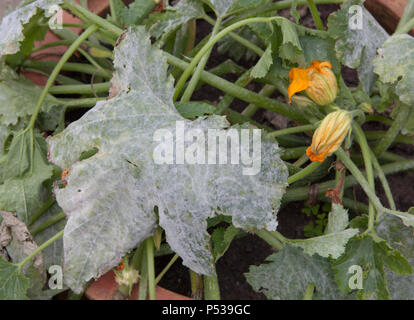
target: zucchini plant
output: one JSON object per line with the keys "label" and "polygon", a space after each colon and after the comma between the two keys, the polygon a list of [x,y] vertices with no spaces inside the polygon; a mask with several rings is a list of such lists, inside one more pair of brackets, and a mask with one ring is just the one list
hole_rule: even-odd
{"label": "zucchini plant", "polygon": [[[386,175],[414,169],[414,160],[401,157],[390,149],[395,143],[414,144],[414,38],[406,33],[413,27],[414,7],[409,2],[395,34],[389,35],[358,0],[181,0],[173,3],[151,0],[137,0],[127,5],[120,0],[109,0],[109,12],[105,18],[88,9],[87,1],[57,0],[28,0],[3,18],[0,28],[0,264],[0,299],[48,299],[65,290],[81,295],[91,281],[114,269],[120,293],[130,295],[133,285],[139,282],[139,299],[155,299],[155,287],[178,257],[189,270],[196,296],[203,281],[205,299],[220,299],[220,287],[215,266],[234,240],[254,232],[276,251],[259,266],[251,266],[244,277],[253,289],[271,299],[414,299],[414,237],[414,208],[405,212],[396,206]],[[289,240],[278,231],[278,210],[289,210],[289,202],[305,201],[309,195],[330,205],[313,237]],[[251,119],[263,108],[289,120],[289,127],[275,129]],[[224,93],[217,101],[196,100],[194,93],[211,85]],[[316,5],[340,4],[324,26]],[[316,28],[301,25],[298,7],[309,6]],[[360,85],[348,87],[342,75],[343,67],[355,68]],[[160,274],[155,274],[155,256],[173,253],[172,259]],[[368,198],[368,205],[351,198],[348,190],[359,184]],[[27,79],[28,71],[45,76],[45,84],[41,88]],[[367,121],[388,125],[388,130],[381,132],[365,130]],[[211,68],[208,63],[214,51],[229,59]],[[248,104],[241,113],[230,107],[236,98]],[[76,24],[59,21],[63,11],[76,17]],[[48,50],[63,46],[67,49],[56,60]],[[375,185],[382,185],[388,203],[381,202]],[[210,34],[199,33],[200,21],[211,25]],[[60,40],[39,44],[47,33],[56,35]],[[262,87],[259,93],[246,88],[250,82]],[[289,8],[292,20],[279,13]],[[238,80],[228,81],[228,74]]]}

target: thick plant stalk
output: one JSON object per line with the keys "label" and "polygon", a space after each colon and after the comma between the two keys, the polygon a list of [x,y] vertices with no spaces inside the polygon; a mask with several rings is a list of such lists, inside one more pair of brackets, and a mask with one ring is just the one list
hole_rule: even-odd
{"label": "thick plant stalk", "polygon": [[[360,126],[355,121],[352,126],[355,134],[356,139],[360,146],[362,152],[364,164],[365,164],[366,174],[369,185],[371,189],[375,190],[375,184],[373,168],[372,161],[371,157],[372,153],[369,146],[365,136]],[[371,199],[370,198],[369,205],[369,214],[368,229],[372,231],[374,227],[375,215],[375,209]]]}
{"label": "thick plant stalk", "polygon": [[156,299],[155,286],[156,286],[155,279],[154,256],[154,242],[152,237],[146,239],[146,252],[147,264],[148,280],[149,294],[149,298],[150,300],[154,300]]}
{"label": "thick plant stalk", "polygon": [[203,276],[204,284],[204,299],[207,300],[219,300],[221,299],[219,285],[217,276]]}
{"label": "thick plant stalk", "polygon": [[[259,108],[260,107],[253,104],[249,104],[242,112],[242,116],[243,115],[249,118],[253,117],[253,116],[257,111]],[[270,97],[276,90],[276,87],[272,85],[266,84],[263,88],[259,93],[261,95],[266,97]]]}
{"label": "thick plant stalk", "polygon": [[299,180],[304,178],[314,172],[322,163],[323,162],[315,161],[297,173],[293,175],[288,178],[288,184],[291,184]]}
{"label": "thick plant stalk", "polygon": [[[197,66],[197,67],[191,79],[182,96],[180,101],[182,102],[186,102],[190,101],[192,95],[200,79],[201,73],[204,69],[209,58],[212,50],[212,48],[210,48],[202,58]],[[214,26],[213,30],[211,34],[211,38],[213,38],[216,34],[219,28],[221,23],[221,19],[219,18],[218,18]]]}
{"label": "thick plant stalk", "polygon": [[377,145],[375,149],[375,154],[380,157],[389,147],[393,142],[399,133],[402,127],[404,127],[408,120],[410,111],[410,107],[406,104],[400,103],[398,113],[391,126],[385,135],[380,141],[378,145]]}
{"label": "thick plant stalk", "polygon": [[324,30],[323,22],[322,21],[315,3],[314,0],[308,0],[308,5],[310,10],[317,29],[322,30]]}

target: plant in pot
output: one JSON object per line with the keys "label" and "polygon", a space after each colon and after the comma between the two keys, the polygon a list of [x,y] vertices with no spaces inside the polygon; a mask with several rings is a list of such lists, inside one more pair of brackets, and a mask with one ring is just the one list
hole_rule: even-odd
{"label": "plant in pot", "polygon": [[[194,298],[221,299],[216,264],[234,240],[253,232],[276,250],[261,266],[251,266],[245,277],[252,288],[270,299],[351,299],[412,297],[412,256],[414,213],[397,208],[386,175],[414,169],[414,161],[389,151],[395,141],[413,145],[414,117],[414,94],[410,85],[414,70],[411,55],[403,62],[397,52],[414,52],[414,39],[406,34],[412,27],[414,13],[410,5],[397,31],[390,36],[363,7],[363,0],[255,1],[182,0],[172,6],[150,0],[131,2],[128,6],[119,0],[109,1],[109,13],[105,18],[95,14],[86,1],[58,0],[25,1],[4,19],[0,27],[0,95],[4,103],[0,110],[0,221],[0,299],[47,299],[70,288],[69,299],[85,293],[90,299],[157,298],[157,284],[179,257],[189,270]],[[330,205],[330,212],[307,239],[290,239],[278,232],[277,211],[294,201],[305,201],[310,192]],[[289,120],[289,127],[275,129],[252,118],[264,108]],[[56,6],[70,12],[77,20],[51,28],[47,21]],[[68,47],[58,60],[39,60],[34,53],[64,45]],[[226,93],[216,102],[195,99],[208,84]],[[20,74],[27,69],[48,76],[43,89],[32,84]],[[342,4],[330,17],[326,30],[316,4]],[[340,70],[345,66],[357,69],[359,86],[347,87]],[[299,24],[299,5],[309,7],[316,29]],[[358,184],[367,195],[368,205],[349,198],[349,188]],[[384,134],[366,131],[363,125],[373,121],[390,125]],[[159,274],[155,275],[155,256],[170,254],[172,258]],[[219,55],[233,57],[211,68],[206,64],[217,46]],[[212,26],[209,35],[200,34],[196,21],[204,21]],[[34,47],[49,31],[61,39]],[[236,98],[248,103],[241,113],[229,107]],[[355,5],[364,25],[348,23]],[[381,203],[374,185],[382,184],[388,204]],[[290,9],[294,22],[279,14],[281,9]],[[261,85],[257,93],[246,88],[251,82]],[[99,284],[107,283],[110,288],[101,290]],[[270,98],[276,91],[282,99]],[[225,78],[238,76],[234,83]],[[310,185],[320,183],[317,190]]]}

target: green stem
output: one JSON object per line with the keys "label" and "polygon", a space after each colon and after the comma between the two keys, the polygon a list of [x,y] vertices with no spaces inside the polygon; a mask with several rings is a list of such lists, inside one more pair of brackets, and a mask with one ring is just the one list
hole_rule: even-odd
{"label": "green stem", "polygon": [[[229,35],[231,37],[238,42],[247,48],[254,52],[259,56],[261,56],[264,54],[264,50],[263,50],[259,47],[253,43],[246,39],[233,32],[230,32]],[[205,20],[212,25],[216,25],[214,24],[216,23],[214,19],[207,15],[204,15],[203,18]]]}
{"label": "green stem", "polygon": [[37,104],[33,113],[29,124],[27,129],[33,129],[36,121],[37,116],[47,95],[49,90],[53,84],[57,76],[60,72],[62,67],[83,42],[85,40],[99,28],[94,25],[84,31],[72,44],[64,54],[55,67],[46,84],[38,100]]}
{"label": "green stem", "polygon": [[305,151],[300,158],[296,160],[293,164],[293,166],[300,167],[308,161],[309,159],[308,155],[306,153],[306,149]]}
{"label": "green stem", "polygon": [[[339,148],[336,153],[340,159],[358,182],[368,197],[375,207],[379,212],[384,212],[400,216],[401,217],[405,217],[411,219],[414,217],[413,215],[407,213],[394,210],[383,207],[380,201],[376,195],[374,190],[373,190],[364,176],[358,168],[347,155],[343,149]],[[374,231],[370,229],[366,231]]]}
{"label": "green stem", "polygon": [[410,32],[413,27],[414,29],[414,17],[413,17],[405,24],[400,27],[394,34],[395,35],[402,34]]}
{"label": "green stem", "polygon": [[[371,189],[375,190],[375,185],[373,168],[372,161],[371,157],[372,153],[365,136],[360,126],[355,122],[354,122],[352,127],[355,134],[356,139],[360,146],[365,166],[367,179]],[[368,231],[373,231],[375,219],[375,209],[371,200],[369,203],[369,212]]]}
{"label": "green stem", "polygon": [[[309,194],[309,187],[298,187],[296,188],[288,188],[287,191],[283,197],[282,202],[286,203],[298,201],[302,201],[307,199]],[[385,175],[391,174],[404,171],[407,171],[414,168],[414,160],[405,160],[383,165],[381,168]],[[328,189],[335,188],[336,184],[335,180],[330,180],[319,184],[317,192],[318,196],[323,196]],[[344,183],[345,188],[351,187],[355,185],[359,182],[355,177],[351,176],[346,176]],[[355,165],[354,171],[360,171]],[[345,156],[353,163],[349,158],[344,152]],[[342,161],[342,157],[338,159]],[[362,176],[365,181],[365,178],[362,174]]]}
{"label": "green stem", "polygon": [[194,270],[189,269],[190,278],[191,288],[191,295],[192,299],[197,300],[201,300],[203,296],[203,276],[200,275],[193,271]]}
{"label": "green stem", "polygon": [[312,300],[313,294],[315,289],[315,285],[313,283],[309,283],[306,288],[305,293],[303,300]]}
{"label": "green stem", "polygon": [[308,0],[308,5],[310,10],[317,29],[322,30],[324,30],[323,22],[322,21],[317,8],[314,0]]}
{"label": "green stem", "polygon": [[391,189],[389,185],[386,177],[378,161],[378,160],[372,151],[371,150],[371,155],[372,161],[374,168],[377,173],[383,188],[388,201],[391,209],[396,211],[396,206],[393,198]]}
{"label": "green stem", "polygon": [[[221,100],[218,104],[216,109],[215,114],[219,115],[223,115],[229,107],[233,101],[235,97],[230,94],[226,94]],[[236,80],[235,85],[242,87],[244,87],[248,85],[252,80],[250,76],[250,72],[251,70],[250,69],[246,71]]]}
{"label": "green stem", "polygon": [[123,30],[113,24],[102,18],[96,15],[87,9],[86,9],[81,6],[67,0],[64,0],[65,5],[76,15],[81,15],[78,17],[82,18],[82,16],[86,17],[87,19],[110,32],[114,35],[118,37],[122,34]]}
{"label": "green stem", "polygon": [[175,262],[179,257],[178,253],[177,255],[176,253],[167,265],[159,274],[155,279],[155,285],[157,285],[160,280],[161,280],[164,275],[170,268]]}
{"label": "green stem", "polygon": [[380,157],[389,147],[393,142],[399,133],[402,127],[404,127],[408,120],[410,111],[410,107],[406,104],[400,103],[398,111],[396,116],[391,126],[387,132],[383,137],[378,144],[375,149],[375,154]]}
{"label": "green stem", "polygon": [[60,212],[60,213],[55,215],[48,220],[44,222],[32,231],[31,232],[32,236],[34,236],[46,229],[52,225],[66,218],[66,216],[64,212]]}
{"label": "green stem", "polygon": [[63,236],[64,232],[64,230],[62,230],[52,237],[45,242],[37,248],[29,255],[23,260],[19,263],[17,264],[18,268],[19,273],[21,269],[27,262],[28,262],[43,250],[51,244]]}
{"label": "green stem", "polygon": [[219,300],[221,299],[219,285],[217,276],[203,276],[204,282],[204,299],[207,300]]}
{"label": "green stem", "polygon": [[114,0],[109,0],[110,8],[110,13],[112,18],[116,23],[118,20],[118,19],[115,6]]}
{"label": "green stem", "polygon": [[400,30],[403,26],[407,24],[407,23],[410,19],[414,18],[414,1],[410,0],[408,0],[402,16],[400,20],[396,29],[396,32],[400,31]]}
{"label": "green stem", "polygon": [[[112,73],[108,70],[104,70],[107,72],[103,72],[89,64],[81,63],[65,63],[60,70],[67,71],[83,73],[97,76],[101,76],[107,79],[113,77],[107,75]],[[55,68],[58,62],[54,61],[27,61],[23,63],[23,67],[27,69],[31,69],[43,71],[47,71],[51,69]]]}
{"label": "green stem", "polygon": [[52,94],[89,94],[107,92],[110,88],[111,84],[110,82],[107,82],[103,83],[93,84],[93,89],[91,84],[73,85],[64,85],[54,86],[49,89],[49,93]]}
{"label": "green stem", "polygon": [[268,134],[268,136],[275,137],[277,137],[285,135],[297,133],[309,131],[312,131],[316,129],[316,127],[314,124],[310,124],[308,125],[298,126],[274,131]]}
{"label": "green stem", "polygon": [[291,184],[309,175],[315,171],[322,163],[323,162],[315,161],[297,173],[293,175],[288,178],[288,184]]}
{"label": "green stem", "polygon": [[156,299],[155,286],[156,286],[155,279],[154,256],[154,243],[152,237],[151,237],[146,240],[146,248],[147,266],[148,276],[149,294],[149,298],[150,300],[154,300]]}
{"label": "green stem", "polygon": [[43,214],[44,213],[55,203],[55,199],[52,197],[49,198],[49,199],[45,201],[41,207],[34,213],[30,221],[29,225],[31,225],[37,221]]}
{"label": "green stem", "polygon": [[257,236],[258,236],[274,248],[279,251],[283,249],[284,245],[284,243],[280,241],[272,235],[272,233],[264,229],[263,229],[255,232]]}
{"label": "green stem", "polygon": [[[259,108],[259,106],[253,104],[249,104],[242,112],[241,114],[249,118],[253,117]],[[273,85],[266,84],[259,93],[261,95],[265,97],[269,97],[276,91],[276,87]]]}
{"label": "green stem", "polygon": [[107,76],[105,77],[112,77],[112,74],[104,69],[89,53],[84,50],[80,48],[78,50],[89,62],[91,64],[99,70]]}
{"label": "green stem", "polygon": [[213,37],[206,43],[192,60],[191,62],[184,71],[177,83],[175,92],[174,96],[174,100],[176,100],[184,86],[184,85],[196,66],[200,61],[205,54],[221,39],[230,32],[245,25],[252,23],[264,22],[268,22],[281,18],[279,17],[272,17],[268,18],[260,17],[251,18],[237,22],[229,26],[221,31]]}
{"label": "green stem", "polygon": [[[197,66],[197,67],[191,79],[182,96],[180,101],[182,102],[186,102],[190,101],[192,95],[200,79],[201,73],[204,69],[209,58],[212,50],[212,48],[211,47],[201,59]],[[219,18],[218,18],[214,26],[213,30],[211,34],[211,38],[213,38],[216,34],[219,29],[221,23],[221,19]]]}

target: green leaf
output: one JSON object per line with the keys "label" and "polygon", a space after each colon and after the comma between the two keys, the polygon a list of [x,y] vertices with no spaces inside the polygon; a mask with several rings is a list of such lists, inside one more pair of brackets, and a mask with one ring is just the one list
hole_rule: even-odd
{"label": "green leaf", "polygon": [[412,36],[405,34],[391,36],[379,50],[378,56],[374,59],[374,71],[379,75],[380,79],[383,83],[387,83],[391,85],[395,85],[395,92],[403,103],[410,105],[414,105],[414,89],[413,85],[414,79],[414,39]]}
{"label": "green leaf", "polygon": [[294,23],[285,18],[281,18],[275,21],[280,28],[281,34],[283,39],[279,48],[279,55],[280,57],[293,63],[297,63],[301,66],[304,66],[305,64],[303,53],[303,51],[296,28]]}
{"label": "green leaf", "polygon": [[180,102],[176,103],[176,107],[177,111],[181,114],[181,116],[187,119],[193,119],[206,115],[212,114],[216,111],[215,107],[207,103],[199,101],[190,101],[188,102]]}
{"label": "green leaf", "polygon": [[345,230],[349,223],[349,221],[348,210],[344,209],[342,205],[334,203],[332,203],[332,209],[328,217],[328,223],[325,232],[325,234],[329,234],[339,232]]}
{"label": "green leaf", "polygon": [[[383,214],[376,228],[378,235],[383,238],[395,249],[400,251],[412,266],[414,266],[414,237],[412,228],[405,226],[398,218]],[[414,274],[404,275],[398,275],[394,273],[387,267],[385,271],[387,282],[392,299],[397,300],[414,300]],[[397,263],[400,260],[396,260]]]}
{"label": "green leaf", "polygon": [[237,4],[240,0],[205,0],[203,1],[207,2],[210,6],[215,12],[218,17],[223,17],[233,9]]}
{"label": "green leaf", "polygon": [[[38,99],[42,92],[42,88],[37,86],[28,80],[17,76],[9,67],[5,66],[0,67],[2,69],[0,79],[0,122],[6,126],[16,126],[20,121],[23,123],[27,123],[35,109]],[[58,100],[48,94],[43,105],[42,104],[41,112],[46,114],[59,106]],[[48,121],[48,129],[54,129],[53,125],[56,127],[59,115],[57,115]]]}
{"label": "green leaf", "polygon": [[217,262],[221,256],[222,257],[229,247],[231,243],[235,238],[236,236],[240,234],[241,230],[236,228],[232,225],[228,226],[230,227],[225,228],[219,227],[221,228],[216,228],[213,232],[211,236],[212,244],[212,252],[215,262]]}
{"label": "green leaf", "polygon": [[312,255],[316,253],[321,256],[326,258],[330,257],[336,259],[340,257],[345,251],[345,247],[348,241],[358,233],[358,229],[347,229],[345,230],[336,232],[328,234],[299,241],[300,240],[295,240],[291,245],[303,248],[305,253]]}
{"label": "green leaf", "polygon": [[[358,69],[359,78],[363,88],[366,93],[370,93],[375,80],[375,76],[373,72],[373,61],[377,53],[377,50],[388,37],[387,33],[375,19],[362,5],[363,0],[351,0],[343,4],[340,9],[330,16],[328,22],[328,31],[331,37],[336,40],[335,48],[338,59],[345,65],[351,68]],[[362,28],[358,29],[351,23],[356,17],[350,8],[356,5],[362,10]]]}
{"label": "green leaf", "polygon": [[181,26],[191,20],[199,18],[204,14],[203,6],[201,2],[197,0],[181,0],[174,6],[168,6],[164,12],[160,13],[155,13],[151,14],[146,22],[147,29],[150,31],[151,35],[156,38],[160,38],[162,35],[164,40],[167,35],[176,30]]}
{"label": "green leaf", "polygon": [[[27,5],[21,6],[4,17],[0,26],[0,32],[1,36],[0,41],[0,56],[18,53],[20,49],[21,42],[25,40],[24,31],[25,33],[25,25],[30,22],[31,18],[35,16],[39,9],[44,11],[44,16],[48,17],[57,12],[48,11],[53,7],[62,3],[63,3],[63,0],[36,0]],[[31,41],[34,39],[28,39]]]}
{"label": "green leaf", "polygon": [[[184,125],[186,133],[193,129],[204,134],[212,129],[217,129],[219,133],[225,133],[230,129],[227,121],[221,116],[201,117],[194,121],[184,119],[176,110],[173,104],[173,77],[167,77],[167,64],[162,52],[150,45],[149,36],[142,27],[131,28],[115,51],[115,73],[112,81],[116,96],[108,101],[101,101],[79,120],[70,124],[65,131],[49,139],[50,160],[62,168],[71,168],[65,188],[55,190],[56,198],[60,206],[69,217],[65,230],[64,239],[65,281],[74,291],[79,292],[86,281],[98,276],[116,265],[122,256],[152,234],[156,226],[157,217],[166,234],[167,241],[173,250],[181,256],[185,265],[201,274],[213,274],[213,258],[209,250],[209,236],[206,230],[208,220],[217,208],[224,214],[233,216],[233,225],[238,228],[275,230],[277,223],[275,216],[287,183],[288,170],[280,158],[278,145],[264,139],[261,148],[261,172],[254,176],[243,175],[243,166],[227,164],[218,165],[200,164],[174,164],[176,158],[171,158],[173,164],[155,164],[154,155],[160,147],[160,141],[154,141],[154,133],[161,128],[171,132],[171,143],[175,142],[174,133],[177,125]],[[79,162],[82,152],[93,148],[100,150],[94,156]],[[186,141],[186,148],[190,147],[190,141]],[[153,210],[158,207],[158,217]]]}
{"label": "green leaf", "polygon": [[373,297],[379,299],[390,299],[390,294],[386,283],[384,266],[388,265],[392,271],[398,274],[407,274],[411,272],[411,267],[404,257],[396,250],[392,249],[384,239],[375,239],[368,235],[364,235],[350,240],[347,245],[345,254],[340,259],[336,260],[333,267],[335,272],[335,278],[341,291],[344,293],[350,292],[349,281],[351,274],[349,273],[350,267],[355,265],[361,267],[363,271],[363,288],[358,293],[359,299],[369,299]]}
{"label": "green leaf", "polygon": [[132,25],[136,25],[140,24],[149,13],[154,9],[155,5],[155,0],[136,0],[127,6],[129,7],[124,6],[119,13],[122,24],[127,26]]}
{"label": "green leaf", "polygon": [[18,267],[11,263],[4,261],[0,256],[0,300],[27,300],[26,292],[30,285],[29,279],[21,275],[18,271]]}
{"label": "green leaf", "polygon": [[46,148],[44,138],[38,134],[32,135],[31,131],[19,133],[13,138],[4,168],[3,175],[4,182],[0,186],[0,210],[15,212],[18,214],[18,218],[25,223],[29,222],[32,216],[42,204],[42,199],[44,199],[46,190],[43,186],[44,182],[51,177],[53,173],[53,169],[46,159]]}
{"label": "green leaf", "polygon": [[[44,260],[44,264],[46,269],[53,265],[63,265],[63,242],[62,238],[60,238],[54,242],[50,245],[45,248],[42,252]],[[63,219],[38,233],[34,236],[36,243],[43,243],[48,240],[62,230],[63,230],[66,224],[66,219]],[[36,230],[36,228],[53,217],[62,212],[62,209],[55,203],[30,227],[30,230]]]}
{"label": "green leaf", "polygon": [[339,291],[333,278],[333,274],[328,260],[317,255],[310,256],[304,253],[302,249],[286,245],[281,251],[266,258],[267,264],[263,264],[259,266],[251,266],[248,273],[245,274],[247,281],[253,288],[257,292],[262,292],[268,299],[279,300],[295,300],[302,299],[308,284],[313,283],[315,287],[314,299],[331,300],[342,299],[344,298]]}
{"label": "green leaf", "polygon": [[261,78],[265,77],[269,70],[273,62],[271,45],[269,45],[262,56],[257,63],[252,69],[250,75],[254,78]]}

